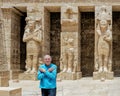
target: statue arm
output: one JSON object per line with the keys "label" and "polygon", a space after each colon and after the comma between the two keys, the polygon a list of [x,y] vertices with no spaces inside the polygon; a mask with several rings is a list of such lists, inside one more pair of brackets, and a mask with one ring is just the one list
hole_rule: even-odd
{"label": "statue arm", "polygon": [[32,39],[32,35],[28,35],[28,37],[26,32],[23,37],[23,42],[27,42],[28,40]]}
{"label": "statue arm", "polygon": [[112,36],[110,30],[108,35],[110,35],[106,37],[105,40],[109,42],[112,40]]}
{"label": "statue arm", "polygon": [[96,30],[97,34],[100,36],[101,35],[101,31],[100,30]]}
{"label": "statue arm", "polygon": [[38,33],[34,35],[36,36],[33,36],[33,39],[38,42],[40,43],[42,39],[42,36],[40,32],[36,32]]}

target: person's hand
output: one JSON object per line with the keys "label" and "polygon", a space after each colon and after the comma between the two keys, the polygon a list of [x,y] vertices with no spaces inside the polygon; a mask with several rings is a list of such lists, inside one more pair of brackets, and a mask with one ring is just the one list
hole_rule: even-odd
{"label": "person's hand", "polygon": [[41,68],[40,69],[39,68],[40,72],[45,72],[45,69]]}
{"label": "person's hand", "polygon": [[55,69],[53,68],[49,68],[48,71],[51,72]]}

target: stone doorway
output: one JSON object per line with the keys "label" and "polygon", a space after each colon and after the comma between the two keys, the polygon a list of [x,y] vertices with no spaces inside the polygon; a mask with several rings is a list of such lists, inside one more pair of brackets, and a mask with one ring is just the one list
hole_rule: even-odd
{"label": "stone doorway", "polygon": [[21,17],[21,23],[20,30],[21,28],[20,33],[20,70],[25,70],[25,68],[26,62],[25,64],[26,56],[26,44],[27,43],[23,42],[23,37],[26,24],[26,23],[25,19],[27,15],[26,14],[26,13],[23,14],[25,15]]}
{"label": "stone doorway", "polygon": [[61,50],[59,49],[61,49],[60,44],[60,35],[61,31],[60,16],[60,12],[50,12],[50,53],[53,59],[52,62],[56,64],[58,66],[58,70],[59,72],[59,68],[60,62],[59,62]]}
{"label": "stone doorway", "polygon": [[113,50],[112,48],[113,55],[113,59],[112,57],[113,61],[112,67],[114,74],[114,76],[120,76],[120,12],[113,12],[113,29],[112,27],[113,31],[112,34],[113,32]]}
{"label": "stone doorway", "polygon": [[81,21],[80,19],[81,23],[81,34],[80,32],[81,38],[81,68],[82,76],[84,77],[88,76],[92,76],[94,69],[94,35],[95,31],[94,27],[95,23],[94,18],[95,20],[94,13],[95,12],[81,12]]}

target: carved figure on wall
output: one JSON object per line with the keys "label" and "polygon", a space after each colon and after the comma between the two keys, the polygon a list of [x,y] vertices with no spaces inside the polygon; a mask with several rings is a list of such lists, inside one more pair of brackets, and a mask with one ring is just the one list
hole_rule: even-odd
{"label": "carved figure on wall", "polygon": [[38,21],[41,22],[41,17],[39,20],[35,20],[31,15],[30,17],[26,17],[26,20],[27,24],[25,28],[24,36],[23,37],[23,41],[26,42],[27,46],[26,45],[27,55],[27,61],[26,63],[27,69],[25,73],[36,73],[37,71],[37,70],[38,64],[37,66],[38,62],[38,58],[40,49],[40,45],[42,41],[42,36],[41,38],[42,34],[42,30],[41,25],[37,26],[36,26],[38,23]]}
{"label": "carved figure on wall", "polygon": [[65,51],[62,55],[63,59],[63,71],[61,72],[66,72],[68,67],[68,63],[67,58],[68,60],[67,55]]}
{"label": "carved figure on wall", "polygon": [[98,36],[97,45],[97,50],[98,60],[99,66],[98,71],[100,72],[104,72],[102,71],[107,72],[108,72],[109,69],[111,70],[111,68],[107,69],[109,68],[108,67],[110,63],[111,59],[110,61],[111,57],[110,59],[111,52],[111,48],[112,34],[111,30],[110,26],[111,28],[110,22],[111,24],[110,20],[109,16],[110,18],[110,16],[107,12],[105,7],[102,7],[101,9],[102,11],[100,15],[99,17],[98,15],[97,21],[98,19],[97,24],[97,26],[96,31]]}
{"label": "carved figure on wall", "polygon": [[74,39],[70,37],[64,37],[63,40],[64,46],[63,50],[65,51],[62,52],[62,56],[61,56],[63,67],[61,64],[60,66],[62,66],[61,68],[62,72],[66,72],[71,73],[73,70],[74,56],[74,44],[73,46],[74,42]]}
{"label": "carved figure on wall", "polygon": [[68,46],[67,44],[68,49],[67,53],[68,57],[68,68],[67,72],[72,72],[73,65],[74,59],[74,51],[73,44],[74,42],[72,41],[75,41],[71,38],[69,39],[68,40]]}
{"label": "carved figure on wall", "polygon": [[39,63],[38,68],[42,63],[43,65],[43,61],[42,58],[39,58]]}
{"label": "carved figure on wall", "polygon": [[75,55],[74,59],[73,68],[73,72],[77,72],[77,57]]}

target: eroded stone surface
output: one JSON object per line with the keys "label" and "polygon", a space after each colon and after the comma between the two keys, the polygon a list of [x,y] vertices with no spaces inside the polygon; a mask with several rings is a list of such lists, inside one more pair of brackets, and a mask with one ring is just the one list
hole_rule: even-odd
{"label": "eroded stone surface", "polygon": [[22,96],[22,92],[21,88],[16,88],[4,87],[0,87],[0,95],[3,96]]}

